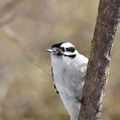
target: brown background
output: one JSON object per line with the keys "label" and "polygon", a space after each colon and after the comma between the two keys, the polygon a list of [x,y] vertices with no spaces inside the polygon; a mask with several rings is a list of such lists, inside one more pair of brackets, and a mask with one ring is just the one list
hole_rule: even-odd
{"label": "brown background", "polygon": [[[97,13],[98,4],[99,0],[85,0],[87,1],[81,0],[1,0],[0,3],[0,92],[0,120],[61,120],[65,120],[69,119],[68,115],[61,101],[54,91],[52,84],[50,69],[50,58],[46,51],[46,49],[54,43],[60,41],[68,41],[72,42],[81,53],[88,57],[90,52],[90,43],[92,39]],[[105,99],[104,98],[103,116],[102,114],[104,120],[120,120],[120,68],[119,62],[120,60],[120,28],[118,28],[113,49],[112,56],[112,60],[110,68],[110,78],[108,82]]]}

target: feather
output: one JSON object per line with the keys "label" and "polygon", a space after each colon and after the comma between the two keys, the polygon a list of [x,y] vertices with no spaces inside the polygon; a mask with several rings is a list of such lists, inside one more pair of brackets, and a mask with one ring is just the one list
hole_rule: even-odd
{"label": "feather", "polygon": [[58,91],[54,82],[54,78],[53,69],[51,66],[51,71],[53,82],[53,86],[56,93],[59,94],[59,91]]}

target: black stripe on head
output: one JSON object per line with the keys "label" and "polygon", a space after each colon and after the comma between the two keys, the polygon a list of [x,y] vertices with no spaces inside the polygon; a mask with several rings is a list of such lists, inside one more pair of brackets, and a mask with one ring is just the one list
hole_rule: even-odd
{"label": "black stripe on head", "polygon": [[66,43],[64,42],[59,42],[61,43],[57,43],[53,45],[52,44],[52,48],[57,47],[55,48],[60,48],[63,43]]}
{"label": "black stripe on head", "polygon": [[66,51],[70,52],[74,52],[75,50],[75,48],[73,47],[68,47],[70,48],[66,48]]}
{"label": "black stripe on head", "polygon": [[74,55],[63,55],[65,56],[73,59],[74,58],[76,57],[76,54],[72,54]]}

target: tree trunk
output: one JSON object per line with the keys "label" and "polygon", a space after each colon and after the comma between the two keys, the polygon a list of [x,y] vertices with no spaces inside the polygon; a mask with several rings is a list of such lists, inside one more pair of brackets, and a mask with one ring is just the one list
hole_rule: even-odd
{"label": "tree trunk", "polygon": [[83,89],[83,104],[82,102],[79,118],[79,120],[99,120],[102,108],[102,103],[104,91],[108,77],[109,73],[109,66],[111,58],[111,50],[113,43],[115,35],[116,29],[117,29],[119,13],[120,9],[120,0],[100,0],[98,12],[98,14],[94,35],[92,42],[92,46],[91,53],[89,61],[88,66],[85,85]]}

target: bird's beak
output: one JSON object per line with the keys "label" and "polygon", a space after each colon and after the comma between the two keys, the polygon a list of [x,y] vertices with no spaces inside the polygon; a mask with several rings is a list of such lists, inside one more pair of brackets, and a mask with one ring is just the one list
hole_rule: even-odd
{"label": "bird's beak", "polygon": [[50,53],[54,52],[53,51],[53,49],[49,48],[50,49],[45,49]]}

